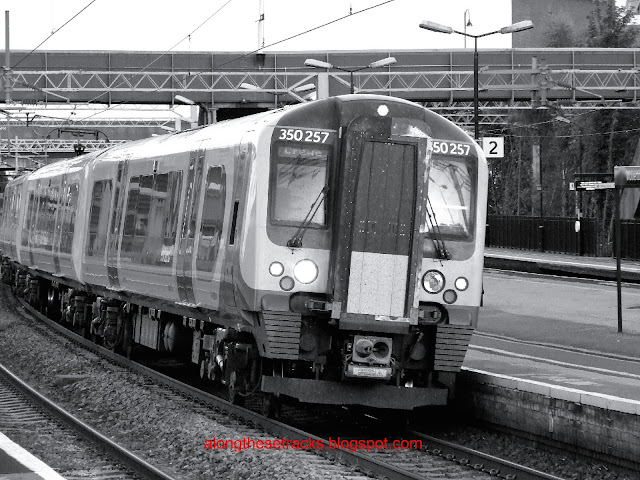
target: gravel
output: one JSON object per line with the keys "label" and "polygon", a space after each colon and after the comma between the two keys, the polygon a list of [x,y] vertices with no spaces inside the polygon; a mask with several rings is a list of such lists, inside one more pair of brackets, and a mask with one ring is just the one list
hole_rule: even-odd
{"label": "gravel", "polygon": [[[216,439],[239,441],[246,437],[256,440],[277,440],[263,431],[248,427],[222,413],[218,413],[171,393],[167,388],[152,384],[142,376],[125,370],[84,350],[63,338],[36,327],[34,321],[20,313],[22,309],[4,286],[0,289],[0,361],[26,382],[59,405],[113,440],[177,479],[219,478],[224,479],[332,479],[361,477],[351,469],[304,450],[205,449],[205,440]],[[40,431],[24,431],[19,441],[38,457],[55,468],[62,447],[38,440]]]}
{"label": "gravel", "polygon": [[[267,434],[173,394],[163,386],[153,384],[142,376],[129,372],[78,347],[69,341],[43,328],[38,328],[30,318],[19,314],[21,307],[6,288],[0,288],[0,361],[35,388],[90,425],[177,479],[219,478],[224,479],[303,479],[364,478],[351,469],[304,450],[205,449],[205,442],[214,438],[236,441],[249,437],[254,440],[276,440]],[[640,474],[600,462],[574,458],[571,454],[546,450],[534,442],[472,426],[447,424],[427,433],[567,479],[592,480],[625,480],[640,479]],[[38,433],[22,432],[28,435],[22,444],[33,445],[32,453],[54,467],[58,453],[45,442],[38,442]]]}

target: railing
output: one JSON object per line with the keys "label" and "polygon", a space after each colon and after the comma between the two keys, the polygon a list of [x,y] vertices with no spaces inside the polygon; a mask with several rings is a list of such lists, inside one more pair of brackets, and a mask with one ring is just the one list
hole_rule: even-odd
{"label": "railing", "polygon": [[[581,219],[579,231],[576,231],[576,217],[548,217],[512,216],[487,216],[487,229],[485,245],[489,247],[499,247],[589,256],[611,256],[613,252],[613,242],[607,243],[602,240],[604,236],[600,230],[598,223],[595,218],[585,218]],[[621,258],[635,260],[640,259],[640,220],[621,220]]]}
{"label": "railing", "polygon": [[[545,217],[513,216],[489,216],[487,220],[487,231],[485,245],[491,247],[500,247],[589,256],[609,256],[612,250],[611,245],[606,245],[598,238],[599,229],[598,222],[593,218],[582,218],[580,222],[580,228],[576,229],[576,217]],[[632,220],[622,220],[622,258],[640,259],[640,221]]]}

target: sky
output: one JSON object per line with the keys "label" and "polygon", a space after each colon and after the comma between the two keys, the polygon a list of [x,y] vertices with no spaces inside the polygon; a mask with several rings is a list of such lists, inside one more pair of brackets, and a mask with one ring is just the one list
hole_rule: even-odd
{"label": "sky", "polygon": [[[183,0],[179,2],[162,0],[4,0],[2,4],[10,13],[10,50],[31,50],[47,39],[37,50],[95,50],[164,51],[252,51],[260,47],[258,36],[259,0]],[[448,25],[458,30],[464,30],[465,9],[469,10],[473,26],[466,31],[477,34],[496,30],[511,23],[511,0],[264,0],[264,34],[266,51],[390,50],[406,49],[413,50],[448,48],[464,48],[463,36],[433,33],[419,28],[419,23],[425,19]],[[494,35],[482,39],[482,48],[510,48],[512,35]],[[305,32],[332,21],[331,25]],[[2,21],[2,36],[4,40],[5,25]],[[297,37],[280,43],[276,43],[293,36]],[[76,18],[63,25],[77,13]]]}
{"label": "sky", "polygon": [[[261,47],[258,34],[259,0],[2,0],[3,10],[9,11],[11,50],[111,50],[167,52],[176,51],[256,51]],[[354,50],[386,51],[464,48],[464,37],[426,31],[418,26],[422,20],[429,20],[463,30],[466,9],[473,25],[466,30],[473,34],[492,32],[512,23],[511,0],[264,0],[264,52]],[[479,48],[511,48],[511,35],[496,34],[480,39]],[[1,40],[4,45],[5,22],[0,20]],[[467,40],[467,48],[473,48],[473,42]],[[624,5],[625,0],[616,0],[617,4]]]}

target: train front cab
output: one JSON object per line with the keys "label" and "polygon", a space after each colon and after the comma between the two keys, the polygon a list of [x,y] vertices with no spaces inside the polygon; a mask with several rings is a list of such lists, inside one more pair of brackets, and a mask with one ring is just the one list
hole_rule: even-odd
{"label": "train front cab", "polygon": [[[315,403],[348,404],[405,409],[447,403],[477,319],[480,297],[485,215],[483,197],[477,198],[478,185],[486,184],[486,166],[479,161],[476,147],[468,136],[447,121],[407,102],[349,97],[347,101],[334,101],[335,114],[284,116],[272,135],[268,223],[269,239],[281,247],[268,251],[269,271],[281,292],[263,295],[255,338],[264,356],[272,360],[273,374],[262,375],[262,391]],[[283,250],[287,251],[290,261],[277,261]],[[438,154],[434,155],[435,138],[442,138]],[[287,263],[295,263],[292,276]],[[305,261],[311,272],[305,277]],[[297,185],[301,192],[289,192]],[[287,210],[282,205],[298,205]],[[318,118],[332,119],[323,124]]]}

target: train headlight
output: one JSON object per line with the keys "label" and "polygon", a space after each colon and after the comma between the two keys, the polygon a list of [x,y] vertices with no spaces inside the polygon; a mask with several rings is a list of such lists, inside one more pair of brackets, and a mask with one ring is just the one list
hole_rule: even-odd
{"label": "train headlight", "polygon": [[445,284],[445,280],[444,275],[440,272],[436,270],[429,270],[424,274],[422,281],[423,288],[429,293],[434,294],[438,293],[443,290]]}
{"label": "train headlight", "polygon": [[458,277],[455,281],[454,285],[457,290],[462,291],[466,290],[468,288],[469,284],[468,280],[464,277]]}
{"label": "train headlight", "polygon": [[318,268],[316,264],[312,261],[308,259],[305,259],[300,261],[295,265],[293,270],[294,276],[300,283],[305,284],[310,284],[317,278],[318,274]]}
{"label": "train headlight", "polygon": [[284,267],[282,263],[275,261],[277,262],[272,262],[269,267],[269,272],[272,276],[277,277],[281,276],[284,272]]}

